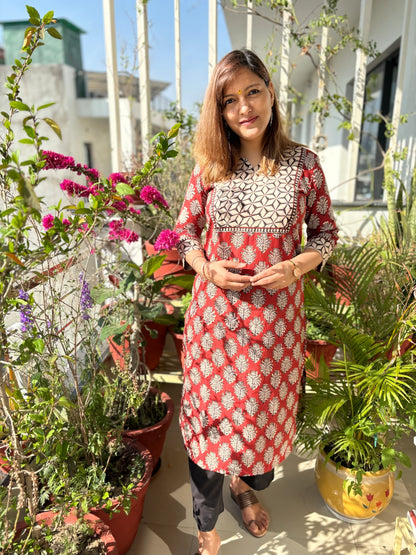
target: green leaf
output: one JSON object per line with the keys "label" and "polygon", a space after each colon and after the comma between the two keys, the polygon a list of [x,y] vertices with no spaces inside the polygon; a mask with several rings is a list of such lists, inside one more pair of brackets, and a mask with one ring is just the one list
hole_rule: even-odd
{"label": "green leaf", "polygon": [[163,262],[166,257],[166,255],[156,255],[158,256],[153,256],[149,258],[143,263],[142,268],[143,273],[144,277],[149,277],[157,270],[162,266]]}
{"label": "green leaf", "polygon": [[58,30],[57,29],[53,27],[50,27],[46,29],[47,33],[54,38],[58,39],[62,39],[62,37]]}
{"label": "green leaf", "polygon": [[56,134],[61,140],[62,138],[62,136],[60,128],[56,122],[50,118],[43,118],[43,122],[44,120],[51,128]]}
{"label": "green leaf", "polygon": [[38,25],[40,24],[41,20],[39,12],[33,7],[28,5],[26,5],[26,9],[30,19],[32,19],[35,21],[37,21],[37,23],[33,23],[33,24]]}
{"label": "green leaf", "polygon": [[28,105],[20,101],[16,101],[18,100],[14,101],[10,101],[10,106],[21,111],[30,111],[30,109]]}
{"label": "green leaf", "polygon": [[45,109],[56,104],[55,102],[52,102],[45,104],[38,107],[38,111],[44,109]]}
{"label": "green leaf", "polygon": [[178,152],[175,150],[168,150],[170,151],[166,152],[166,157],[169,158],[173,158],[177,156]]}
{"label": "green leaf", "polygon": [[111,336],[120,335],[124,333],[127,329],[128,328],[128,324],[127,323],[122,325],[118,324],[113,324],[106,326],[105,326],[101,329],[100,338],[102,340],[104,340]]}
{"label": "green leaf", "polygon": [[116,186],[116,192],[122,196],[130,195],[134,195],[135,193],[134,189],[130,186],[128,184],[122,183],[118,183]]}
{"label": "green leaf", "polygon": [[179,122],[178,122],[170,129],[168,133],[168,137],[169,139],[173,138],[177,136],[180,128],[182,124]]}
{"label": "green leaf", "polygon": [[36,352],[39,352],[37,353],[42,354],[44,350],[45,345],[43,340],[40,338],[38,338],[33,341],[33,342]]}
{"label": "green leaf", "polygon": [[193,275],[180,275],[176,276],[174,275],[170,275],[172,276],[167,276],[163,281],[164,285],[170,284],[171,285],[177,285],[185,289],[190,290],[191,290],[194,282],[195,276]]}

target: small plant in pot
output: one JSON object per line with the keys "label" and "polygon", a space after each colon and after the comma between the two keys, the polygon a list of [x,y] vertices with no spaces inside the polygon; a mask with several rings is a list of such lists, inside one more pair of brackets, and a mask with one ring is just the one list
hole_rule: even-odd
{"label": "small plant in pot", "polygon": [[404,311],[402,317],[392,332],[391,340],[384,344],[335,317],[330,320],[342,347],[343,357],[331,364],[331,376],[327,373],[316,379],[309,379],[298,423],[297,447],[306,451],[319,450],[315,471],[319,490],[327,505],[336,516],[350,522],[361,522],[372,519],[388,505],[393,494],[394,475],[400,476],[402,467],[410,467],[410,459],[401,449],[402,439],[416,430],[416,374],[415,370],[416,348],[410,349],[403,354],[389,355],[390,347],[399,334],[406,338],[415,327],[416,303],[411,303]]}

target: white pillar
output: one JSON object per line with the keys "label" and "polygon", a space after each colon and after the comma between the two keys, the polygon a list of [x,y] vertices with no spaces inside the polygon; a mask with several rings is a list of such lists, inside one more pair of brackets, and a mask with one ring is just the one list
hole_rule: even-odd
{"label": "white pillar", "polygon": [[[353,202],[355,194],[355,179],[357,171],[361,131],[361,125],[364,106],[366,78],[367,55],[359,48],[356,53],[356,63],[354,80],[353,101],[351,121],[352,127],[351,132],[353,138],[349,141],[348,154],[348,181],[346,193],[346,202]],[[360,23],[359,22],[360,36],[361,40],[365,43],[368,41],[370,29],[372,6],[373,0],[361,0]]]}
{"label": "white pillar", "polygon": [[114,0],[103,0],[103,14],[105,38],[106,64],[107,86],[108,94],[110,138],[111,160],[111,164],[112,172],[117,172],[122,170],[121,142],[119,97],[118,76],[115,31]]}
{"label": "white pillar", "polygon": [[247,15],[247,22],[246,43],[246,48],[250,50],[252,50],[253,40],[253,0],[248,0],[247,5],[248,10]]}
{"label": "white pillar", "polygon": [[150,107],[150,87],[149,70],[148,47],[147,3],[147,0],[137,0],[136,4],[137,14],[138,44],[139,76],[140,115],[141,121],[141,136],[143,163],[149,158],[149,144],[151,132]]}
{"label": "white pillar", "polygon": [[[325,85],[326,69],[326,50],[328,42],[328,27],[322,27],[321,44],[319,56],[318,83],[318,87],[317,98],[318,102],[323,98]],[[323,116],[321,112],[317,111],[315,119],[315,129],[312,148],[318,152],[326,148],[327,138],[323,135],[322,126]]]}
{"label": "white pillar", "polygon": [[209,0],[209,32],[208,73],[209,73],[208,77],[210,78],[213,70],[216,65],[217,61],[217,4],[216,0]]}
{"label": "white pillar", "polygon": [[180,0],[174,0],[174,8],[175,30],[175,73],[176,95],[176,106],[178,111],[180,111],[182,106],[181,95],[181,65],[180,32]]}
{"label": "white pillar", "polygon": [[405,70],[409,53],[409,42],[410,26],[412,11],[412,0],[406,0],[404,14],[400,49],[398,69],[397,82],[393,108],[392,121],[394,133],[389,142],[389,148],[394,152],[397,147],[398,128],[400,119],[403,91],[403,86],[405,78]]}
{"label": "white pillar", "polygon": [[281,61],[279,91],[279,102],[280,112],[284,122],[287,122],[289,76],[290,60],[290,30],[292,10],[291,4],[291,0],[289,0],[289,6],[283,10],[283,31],[282,36]]}

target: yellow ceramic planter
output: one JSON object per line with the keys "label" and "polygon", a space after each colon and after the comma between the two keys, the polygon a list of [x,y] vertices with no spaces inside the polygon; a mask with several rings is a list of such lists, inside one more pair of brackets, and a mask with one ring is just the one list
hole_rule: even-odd
{"label": "yellow ceramic planter", "polygon": [[330,459],[325,465],[325,457],[321,451],[316,459],[315,470],[315,476],[319,491],[323,499],[333,514],[342,520],[352,523],[361,523],[371,520],[385,509],[389,504],[393,494],[394,484],[394,473],[385,469],[374,473],[366,473],[363,477],[361,488],[363,495],[356,495],[351,491],[350,495],[343,486],[345,480],[353,480],[353,473],[348,469],[342,466],[337,469],[335,464]]}

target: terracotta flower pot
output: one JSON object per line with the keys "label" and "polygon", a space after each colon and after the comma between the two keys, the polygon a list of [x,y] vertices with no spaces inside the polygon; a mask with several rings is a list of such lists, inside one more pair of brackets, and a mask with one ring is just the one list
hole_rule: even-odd
{"label": "terracotta flower pot", "polygon": [[[167,326],[153,322],[146,322],[146,326],[152,330],[157,331],[157,337],[152,337],[147,329],[143,327],[142,331],[144,339],[146,343],[144,361],[149,370],[152,371],[158,366],[165,345],[166,335],[168,330]],[[114,341],[113,337],[106,338],[108,343],[111,355],[115,364],[118,364],[121,370],[123,370],[125,365],[125,359],[126,355],[129,351],[129,338],[126,336],[123,342],[119,345]],[[142,352],[140,348],[138,352]]]}
{"label": "terracotta flower pot", "polygon": [[[182,275],[196,275],[193,269],[189,270],[185,270],[179,255],[177,249],[173,249],[168,251],[163,251],[160,253],[166,256],[160,268],[154,272],[155,279],[160,279],[167,275],[173,275],[177,276]],[[161,291],[164,296],[170,299],[174,299],[179,298],[185,294],[187,290],[177,285],[168,285],[163,287]],[[150,242],[146,241],[144,246],[147,253],[151,256],[157,254],[153,246]]]}
{"label": "terracotta flower pot", "polygon": [[[82,518],[88,522],[94,528],[94,535],[100,539],[103,543],[105,548],[105,553],[108,555],[119,555],[120,553],[114,536],[111,531],[109,526],[103,522],[100,518],[93,514],[87,512]],[[53,524],[53,521],[57,514],[52,511],[46,511],[36,515],[36,522],[40,524],[43,523],[50,528]],[[65,524],[74,524],[77,522],[78,518],[73,511],[64,517]],[[23,521],[17,525],[17,534],[20,535],[26,527],[26,523]]]}
{"label": "terracotta flower pot", "polygon": [[[160,467],[160,459],[167,431],[172,421],[174,410],[174,404],[170,396],[166,392],[161,392],[161,401],[166,405],[167,411],[163,419],[157,423],[142,429],[134,430],[127,430],[123,431],[122,436],[127,441],[144,445],[151,452],[153,463],[153,473],[154,475]],[[154,393],[158,390],[152,389],[151,391]]]}
{"label": "terracotta flower pot", "polygon": [[307,375],[311,378],[316,378],[321,377],[319,369],[319,364],[322,358],[327,366],[329,366],[333,359],[335,355],[338,346],[328,342],[324,340],[317,340],[307,339],[306,344],[306,357],[309,357],[314,369],[313,371],[307,369]]}
{"label": "terracotta flower pot", "polygon": [[133,493],[130,510],[127,515],[123,509],[119,507],[116,499],[113,500],[112,510],[109,512],[103,508],[98,508],[90,509],[92,513],[101,519],[104,523],[108,525],[116,541],[119,555],[125,555],[130,548],[135,538],[140,521],[142,516],[145,497],[150,480],[153,465],[150,451],[144,446],[136,442],[135,447],[145,461],[145,470],[142,479],[132,491]]}
{"label": "terracotta flower pot", "polygon": [[344,480],[354,480],[353,472],[342,466],[337,469],[335,463],[330,460],[325,464],[325,456],[321,451],[316,459],[315,476],[319,491],[328,508],[337,518],[352,523],[361,523],[369,521],[380,514],[390,503],[394,488],[394,473],[388,470],[382,470],[378,472],[370,472],[364,474],[361,486],[363,495],[356,495],[351,491],[350,495],[344,485]]}

